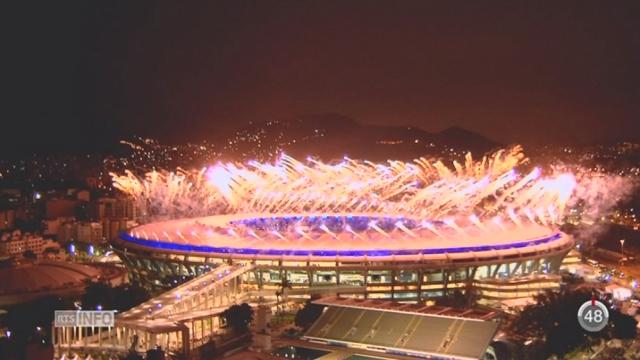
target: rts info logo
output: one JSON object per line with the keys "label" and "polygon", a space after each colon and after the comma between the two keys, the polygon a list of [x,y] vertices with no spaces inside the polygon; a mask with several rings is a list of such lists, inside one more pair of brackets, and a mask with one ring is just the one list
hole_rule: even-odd
{"label": "rts info logo", "polygon": [[115,311],[101,311],[63,310],[56,310],[54,318],[54,326],[59,327],[113,327],[115,324]]}

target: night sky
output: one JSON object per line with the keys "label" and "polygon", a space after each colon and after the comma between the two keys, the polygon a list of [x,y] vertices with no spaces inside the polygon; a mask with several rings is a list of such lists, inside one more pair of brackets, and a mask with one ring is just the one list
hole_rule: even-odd
{"label": "night sky", "polygon": [[159,137],[167,142],[206,138],[246,123],[315,113],[338,112],[370,124],[411,125],[435,132],[456,124],[504,143],[555,144],[640,139],[640,0],[611,2],[569,1],[528,2],[444,1],[440,3],[429,1],[241,1],[194,3],[190,2],[106,1],[50,2],[9,11],[9,40],[2,54],[7,61],[3,83],[7,87],[1,112],[4,134],[0,147],[4,151],[47,151],[93,149],[132,133]]}

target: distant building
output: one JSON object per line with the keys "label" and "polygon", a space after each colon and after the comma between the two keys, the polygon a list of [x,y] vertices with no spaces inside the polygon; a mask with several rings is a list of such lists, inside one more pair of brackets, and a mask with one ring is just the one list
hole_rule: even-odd
{"label": "distant building", "polygon": [[[88,190],[68,189],[63,192],[55,192],[49,193],[53,197],[45,199],[45,218],[42,222],[43,228],[43,237],[54,237],[62,244],[76,241],[89,244],[99,244],[107,242],[118,236],[121,231],[135,225],[136,212],[134,204],[130,199],[123,197],[103,197],[91,200],[91,194]],[[4,218],[0,217],[0,222]],[[4,229],[0,225],[0,230]]]}
{"label": "distant building", "polygon": [[50,240],[46,240],[41,236],[37,236],[27,233],[22,233],[19,229],[12,232],[3,234],[0,240],[0,254],[18,257],[22,256],[27,251],[31,251],[38,257],[42,256],[45,249],[50,247],[51,248],[59,249],[59,244]]}
{"label": "distant building", "polygon": [[77,222],[74,220],[68,221],[60,224],[58,228],[57,234],[57,238],[58,242],[63,243],[74,241],[77,239]]}
{"label": "distant building", "polygon": [[93,202],[94,210],[94,217],[102,226],[103,238],[109,241],[119,236],[119,232],[135,225],[136,211],[134,204],[130,199],[122,197],[102,197]]}
{"label": "distant building", "polygon": [[42,231],[44,236],[56,236],[57,238],[59,232],[60,226],[66,223],[75,221],[75,217],[59,217],[61,218],[50,219],[46,219],[42,221],[43,227]]}
{"label": "distant building", "polygon": [[135,226],[135,222],[131,221],[126,218],[109,218],[102,221],[103,231],[105,238],[110,241],[119,237],[120,232],[132,227]]}
{"label": "distant building", "polygon": [[136,219],[136,213],[133,201],[127,198],[123,198],[103,197],[104,198],[99,198],[95,204],[96,208],[96,216],[98,220],[103,220],[106,218],[124,218],[132,220]]}
{"label": "distant building", "polygon": [[85,222],[81,223],[77,223],[77,241],[89,244],[94,244],[101,243],[105,242],[107,238],[104,234],[103,229],[103,225],[98,222]]}
{"label": "distant building", "polygon": [[76,241],[89,244],[98,244],[105,243],[119,236],[120,232],[136,225],[135,223],[125,218],[106,218],[99,222],[80,222],[73,220],[62,223],[58,226],[57,239],[59,243],[64,243]]}

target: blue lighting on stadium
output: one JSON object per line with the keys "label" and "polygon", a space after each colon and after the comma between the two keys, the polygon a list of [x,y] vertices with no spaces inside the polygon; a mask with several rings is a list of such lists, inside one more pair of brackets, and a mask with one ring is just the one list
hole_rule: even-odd
{"label": "blue lighting on stadium", "polygon": [[543,244],[554,241],[561,238],[561,234],[557,233],[550,236],[532,240],[503,244],[425,249],[404,249],[394,250],[390,249],[376,250],[329,250],[263,249],[247,248],[219,247],[200,245],[183,244],[150,240],[135,237],[123,231],[120,236],[123,240],[137,245],[159,249],[192,252],[223,254],[256,255],[281,256],[309,256],[332,257],[340,256],[351,257],[360,257],[364,256],[375,257],[411,255],[429,255],[455,253],[478,252],[497,250],[503,250],[517,248],[521,248]]}

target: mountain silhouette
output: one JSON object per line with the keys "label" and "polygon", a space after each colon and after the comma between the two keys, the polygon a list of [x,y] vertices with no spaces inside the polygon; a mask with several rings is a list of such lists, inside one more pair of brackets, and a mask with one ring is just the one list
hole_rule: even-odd
{"label": "mountain silhouette", "polygon": [[351,117],[335,113],[321,113],[250,124],[242,128],[224,141],[223,153],[234,153],[244,158],[258,158],[265,155],[272,156],[278,152],[284,152],[296,157],[317,156],[326,160],[339,159],[345,156],[375,160],[396,159],[411,159],[422,156],[440,157],[463,153],[470,151],[477,154],[484,154],[502,145],[474,132],[456,126],[434,133],[410,126],[363,125]]}

